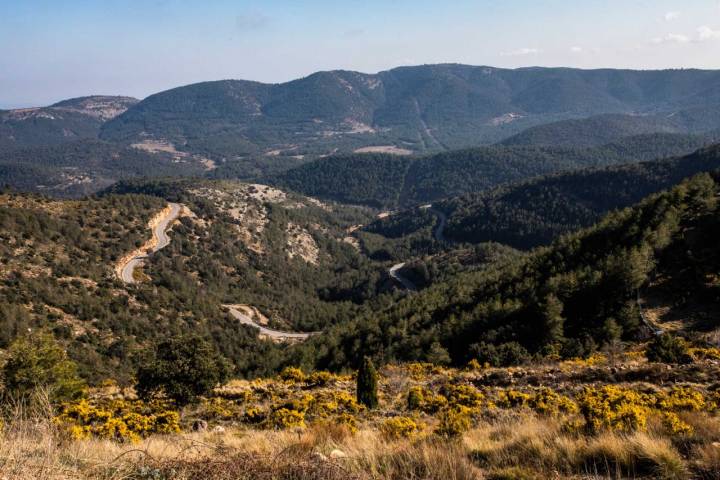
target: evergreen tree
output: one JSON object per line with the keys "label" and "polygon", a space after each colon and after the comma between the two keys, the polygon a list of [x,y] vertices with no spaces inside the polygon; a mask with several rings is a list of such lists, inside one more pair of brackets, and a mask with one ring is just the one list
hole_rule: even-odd
{"label": "evergreen tree", "polygon": [[369,409],[377,408],[378,404],[378,395],[377,391],[378,375],[373,363],[369,357],[364,357],[357,375],[357,401],[365,406]]}
{"label": "evergreen tree", "polygon": [[545,303],[542,306],[543,334],[543,343],[547,345],[562,342],[564,335],[564,324],[565,320],[562,315],[563,309],[563,303],[559,300],[557,296],[553,294],[546,295]]}

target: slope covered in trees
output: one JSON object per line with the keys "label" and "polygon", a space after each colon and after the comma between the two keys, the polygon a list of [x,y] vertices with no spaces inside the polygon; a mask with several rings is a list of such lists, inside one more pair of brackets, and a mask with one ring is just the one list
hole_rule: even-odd
{"label": "slope covered in trees", "polygon": [[494,241],[520,248],[527,248],[548,243],[560,235],[592,224],[608,211],[633,204],[648,195],[669,187],[694,174],[720,169],[720,147],[714,146],[680,158],[564,173],[498,189],[487,193],[456,198],[441,203],[436,206],[450,214],[444,234],[451,240],[474,242]]}
{"label": "slope covered in trees", "polygon": [[587,147],[598,146],[619,141],[628,137],[653,134],[673,134],[679,136],[695,133],[701,135],[720,128],[720,113],[714,108],[702,108],[679,113],[658,115],[632,115],[610,114],[550,123],[530,128],[502,141],[502,145],[535,145],[577,147]]}
{"label": "slope covered in trees", "polygon": [[[417,152],[440,151],[496,142],[530,127],[554,121],[604,114],[657,113],[691,118],[683,122],[687,131],[701,132],[720,125],[713,113],[720,102],[717,86],[720,82],[720,72],[688,70],[647,71],[613,70],[581,70],[561,68],[527,68],[511,70],[487,67],[446,64],[398,68],[376,74],[341,71],[318,72],[305,78],[274,85],[245,81],[228,80],[201,83],[173,89],[150,96],[104,126],[102,138],[134,142],[145,135],[167,139],[190,150],[218,157],[231,157],[274,153],[283,155],[327,154],[339,149],[345,153],[367,146],[392,146]],[[661,124],[656,131],[669,131]]]}
{"label": "slope covered in trees", "polygon": [[47,107],[0,111],[0,150],[5,149],[50,145],[54,145],[89,138],[97,138],[104,122],[121,113],[139,100],[127,97],[92,96],[66,100]]}
{"label": "slope covered in trees", "polygon": [[647,282],[652,271],[678,281],[687,295],[685,302],[701,296],[717,304],[720,295],[717,273],[720,263],[716,242],[720,229],[717,202],[719,190],[717,180],[707,174],[701,174],[668,191],[651,196],[636,206],[610,214],[593,227],[562,237],[549,247],[537,249],[533,253],[479,272],[464,273],[401,300],[385,310],[361,318],[349,325],[340,326],[298,348],[315,353],[317,365],[337,369],[368,354],[391,361],[441,358],[440,351],[454,364],[464,364],[472,359],[494,363],[510,363],[525,360],[530,354],[572,356],[582,355],[620,338],[630,340],[641,334],[643,323],[636,301],[637,290]]}
{"label": "slope covered in trees", "polygon": [[392,208],[420,204],[472,192],[479,192],[499,185],[566,170],[605,166],[687,154],[707,144],[707,137],[654,134],[627,138],[615,143],[593,148],[572,148],[525,146],[510,147],[492,146],[441,153],[422,157],[402,157],[386,154],[369,154],[327,157],[297,167],[268,179],[271,183],[309,195],[342,202],[369,205],[382,208]]}

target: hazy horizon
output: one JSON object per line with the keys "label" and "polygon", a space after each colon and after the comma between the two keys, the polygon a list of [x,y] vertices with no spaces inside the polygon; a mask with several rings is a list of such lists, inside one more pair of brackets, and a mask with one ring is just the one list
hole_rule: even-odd
{"label": "hazy horizon", "polygon": [[680,68],[720,69],[720,2],[716,0],[661,0],[650,3],[643,0],[592,0],[580,3],[565,0],[455,1],[451,9],[430,0],[346,1],[313,0],[301,3],[289,0],[243,1],[216,0],[207,2],[170,0],[148,2],[112,0],[101,4],[87,0],[71,0],[61,5],[48,0],[0,1],[0,108],[43,106],[68,98],[90,95],[125,95],[142,98],[159,91],[202,81],[238,78],[278,84],[319,71],[340,69],[374,73],[399,66],[450,63],[511,68],[531,66],[583,68],[623,68],[641,70]]}

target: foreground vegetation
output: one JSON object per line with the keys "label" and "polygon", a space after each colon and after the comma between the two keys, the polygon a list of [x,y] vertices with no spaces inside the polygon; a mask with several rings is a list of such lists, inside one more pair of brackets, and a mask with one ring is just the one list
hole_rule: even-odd
{"label": "foreground vegetation", "polygon": [[715,380],[720,372],[720,351],[716,348],[693,348],[689,364],[674,366],[646,361],[644,351],[636,348],[617,355],[596,355],[592,358],[505,369],[484,367],[475,362],[460,370],[429,364],[386,365],[377,376],[377,404],[364,405],[353,374],[339,375],[318,371],[307,374],[289,367],[276,377],[233,381],[213,390],[182,409],[167,398],[138,399],[132,389],[121,389],[111,380],[88,392],[83,398],[54,404],[27,397],[27,403],[4,403],[3,427],[0,436],[0,474],[12,479],[52,475],[58,478],[209,479],[251,478],[466,479],[617,478],[716,479],[720,470],[720,389]]}

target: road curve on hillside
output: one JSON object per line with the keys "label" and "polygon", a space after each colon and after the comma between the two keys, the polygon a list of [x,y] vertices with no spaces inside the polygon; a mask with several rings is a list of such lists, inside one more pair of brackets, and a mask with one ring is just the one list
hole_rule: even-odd
{"label": "road curve on hillside", "polygon": [[[154,227],[152,233],[154,241],[154,245],[151,249],[150,253],[155,253],[170,244],[170,238],[167,234],[167,231],[173,222],[180,216],[183,206],[176,203],[170,203],[168,213],[161,218]],[[136,283],[133,275],[136,268],[143,263],[143,261],[149,257],[149,252],[142,252],[128,259],[119,269],[121,281],[130,284]]]}
{"label": "road curve on hillside", "polygon": [[[408,291],[418,291],[417,286],[410,280],[401,274],[400,270],[405,266],[405,262],[394,264],[388,271],[390,277],[397,281]],[[447,217],[445,213],[436,209],[432,208],[432,205],[428,205],[420,207],[426,209],[438,217],[438,224],[433,234],[435,240],[439,242],[445,242],[444,231],[447,221]]]}
{"label": "road curve on hillside", "polygon": [[250,317],[239,310],[236,306],[230,305],[223,305],[233,317],[241,323],[258,329],[260,334],[275,340],[304,340],[312,336],[319,334],[321,332],[308,332],[304,333],[298,332],[293,332],[274,330],[259,324]]}

